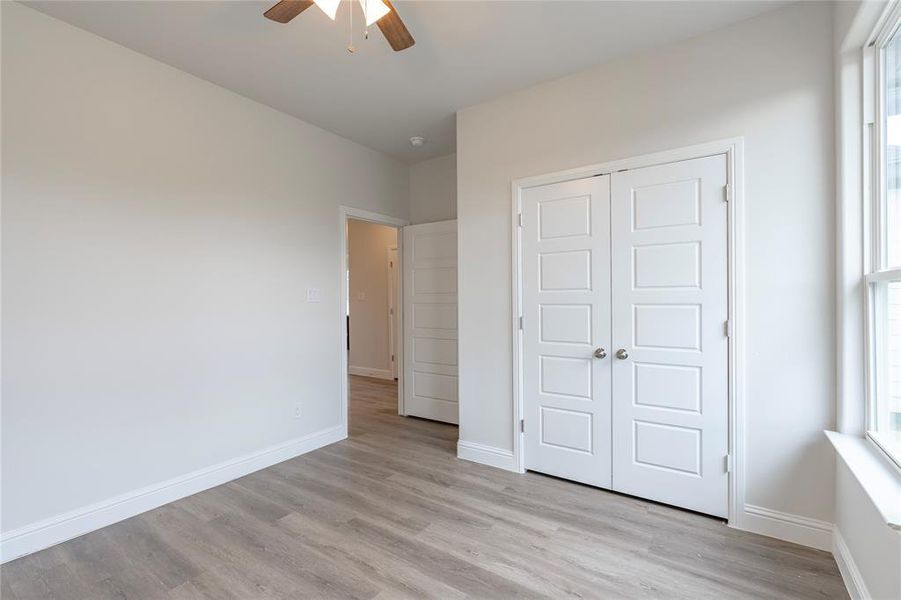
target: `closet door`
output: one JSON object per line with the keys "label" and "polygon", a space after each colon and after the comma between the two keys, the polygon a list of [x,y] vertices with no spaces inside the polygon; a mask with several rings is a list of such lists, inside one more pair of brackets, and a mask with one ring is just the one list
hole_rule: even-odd
{"label": "closet door", "polygon": [[727,516],[728,488],[726,457],[728,450],[728,342],[725,326],[727,318],[727,205],[725,201],[727,167],[725,154],[616,173],[612,177],[612,314],[614,347],[610,350],[613,372],[613,490],[723,517]]}
{"label": "closet door", "polygon": [[610,347],[610,176],[600,176],[528,189],[522,191],[522,354],[525,467],[529,469],[602,487],[610,487],[611,410]]}

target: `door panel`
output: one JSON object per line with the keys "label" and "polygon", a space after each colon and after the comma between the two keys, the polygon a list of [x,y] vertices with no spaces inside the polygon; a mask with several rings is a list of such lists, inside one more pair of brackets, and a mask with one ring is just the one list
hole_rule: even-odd
{"label": "door panel", "polygon": [[456,220],[404,227],[404,410],[406,415],[458,424],[457,298],[457,253]]}
{"label": "door panel", "polygon": [[613,458],[612,486],[615,490],[723,517],[727,516],[728,480],[724,459],[728,451],[728,339],[723,328],[727,317],[727,208],[724,195],[727,173],[726,156],[721,155],[616,173],[611,180],[612,279],[613,283],[612,315],[614,350],[622,348],[628,357],[613,360],[613,413],[612,420]]}
{"label": "door panel", "polygon": [[594,358],[595,348],[610,348],[610,292],[609,175],[524,190],[522,194],[523,328],[523,359],[524,437],[526,468],[602,487],[609,487],[611,458],[610,358]]}

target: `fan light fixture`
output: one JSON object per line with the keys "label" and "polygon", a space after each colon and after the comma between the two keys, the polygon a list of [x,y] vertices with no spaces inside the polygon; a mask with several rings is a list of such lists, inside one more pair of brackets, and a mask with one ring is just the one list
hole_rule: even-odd
{"label": "fan light fixture", "polygon": [[[377,24],[384,38],[395,52],[401,51],[412,47],[416,42],[406,27],[390,0],[358,0],[364,15],[365,26],[364,37],[368,39],[368,28],[373,24]],[[264,16],[272,21],[284,24],[288,23],[315,3],[332,21],[336,20],[337,13],[341,0],[281,0],[264,12]],[[349,37],[350,42],[347,48],[349,52],[354,52],[353,37],[353,10],[348,10]]]}
{"label": "fan light fixture", "polygon": [[363,11],[367,27],[371,25],[387,14],[390,10],[386,4],[381,0],[359,0],[361,6]]}
{"label": "fan light fixture", "polygon": [[[367,28],[391,11],[386,4],[381,0],[359,0],[364,16]],[[341,0],[314,0],[315,4],[332,20],[336,19],[337,11],[340,5]]]}
{"label": "fan light fixture", "polygon": [[315,4],[333,21],[336,19],[336,15],[338,8],[340,4],[340,0],[314,0]]}

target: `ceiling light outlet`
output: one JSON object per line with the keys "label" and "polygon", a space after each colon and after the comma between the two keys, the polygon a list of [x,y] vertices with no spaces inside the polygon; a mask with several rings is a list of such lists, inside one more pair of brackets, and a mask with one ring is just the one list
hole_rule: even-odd
{"label": "ceiling light outlet", "polygon": [[419,136],[414,136],[410,138],[410,142],[412,146],[417,148],[423,146],[426,140],[423,137]]}

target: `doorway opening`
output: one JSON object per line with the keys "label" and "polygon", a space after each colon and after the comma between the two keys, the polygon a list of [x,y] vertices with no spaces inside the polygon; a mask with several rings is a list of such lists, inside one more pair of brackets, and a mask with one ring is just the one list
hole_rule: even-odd
{"label": "doorway opening", "polygon": [[341,407],[347,434],[367,433],[370,428],[396,427],[385,421],[392,413],[455,425],[458,421],[456,286],[456,222],[452,221],[410,226],[398,219],[352,208],[340,207],[341,272],[340,321],[341,333]]}

